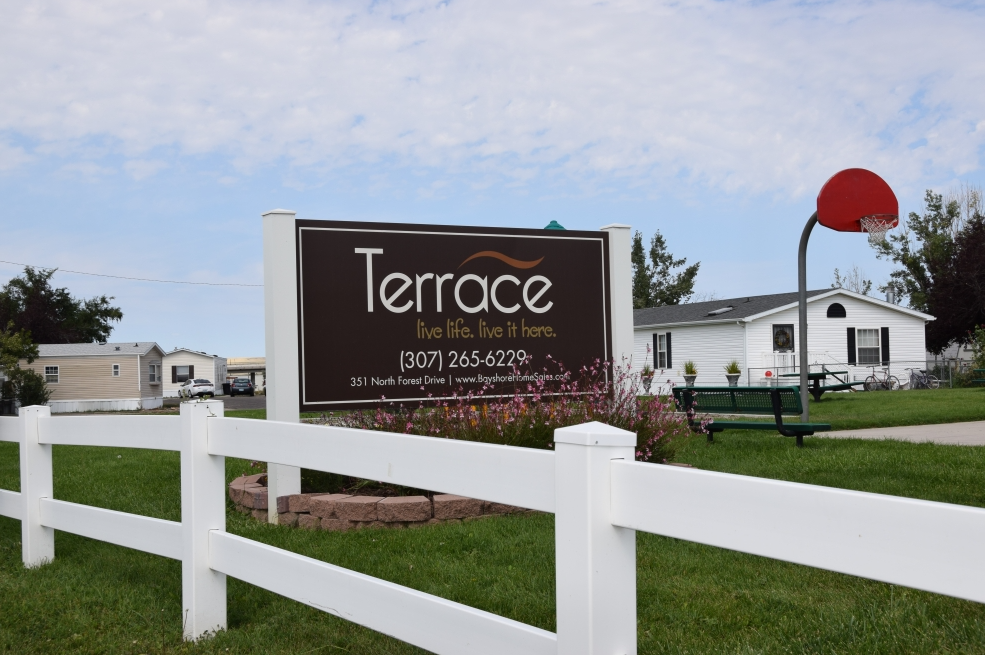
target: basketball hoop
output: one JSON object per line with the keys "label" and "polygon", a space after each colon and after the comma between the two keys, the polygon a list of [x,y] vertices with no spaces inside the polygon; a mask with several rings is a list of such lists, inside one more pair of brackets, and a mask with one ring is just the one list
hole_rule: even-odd
{"label": "basketball hoop", "polygon": [[808,387],[810,375],[808,343],[807,296],[807,245],[813,227],[817,224],[836,231],[845,232],[866,232],[870,245],[878,249],[884,248],[888,231],[899,224],[899,203],[891,188],[881,177],[869,170],[858,168],[852,168],[840,171],[827,180],[818,194],[816,211],[807,222],[801,235],[798,253],[798,280],[799,370],[799,391],[802,407],[801,422],[809,423]]}
{"label": "basketball hoop", "polygon": [[871,246],[877,247],[886,242],[888,231],[893,228],[898,224],[898,216],[891,214],[873,214],[859,219],[861,230],[867,233],[868,240]]}

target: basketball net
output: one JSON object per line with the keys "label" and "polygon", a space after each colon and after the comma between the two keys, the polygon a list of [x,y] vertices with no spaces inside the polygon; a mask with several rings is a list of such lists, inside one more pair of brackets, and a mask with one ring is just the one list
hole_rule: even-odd
{"label": "basketball net", "polygon": [[871,246],[878,246],[886,241],[888,231],[896,226],[898,222],[898,216],[887,214],[879,214],[864,217],[860,219],[861,230],[867,233],[868,240]]}

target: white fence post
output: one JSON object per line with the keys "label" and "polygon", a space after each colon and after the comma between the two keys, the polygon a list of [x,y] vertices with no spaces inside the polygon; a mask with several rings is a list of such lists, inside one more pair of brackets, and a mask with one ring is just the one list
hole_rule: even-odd
{"label": "white fence post", "polygon": [[[266,394],[266,420],[295,423],[299,421],[299,384],[297,256],[296,244],[295,211],[276,209],[263,214],[264,294],[265,320]],[[268,462],[267,470],[268,484],[268,521],[277,524],[278,518],[277,497],[301,493],[300,468]]]}
{"label": "white fence post", "polygon": [[40,566],[54,559],[54,529],[42,526],[40,516],[40,498],[53,498],[52,448],[50,444],[39,444],[39,418],[50,418],[50,408],[46,406],[20,407],[19,414],[21,422],[20,463],[20,491],[23,504],[22,523],[22,554],[24,565],[30,568]]}
{"label": "white fence post", "polygon": [[610,522],[610,464],[613,459],[635,460],[636,434],[596,422],[559,429],[555,431],[555,504],[557,648],[558,655],[598,655],[635,654],[637,650],[636,567],[636,534],[634,530],[616,527]]}
{"label": "white fence post", "polygon": [[208,455],[208,418],[223,416],[223,401],[197,401],[180,403],[181,432],[181,478],[182,568],[183,634],[185,639],[191,641],[226,628],[227,616],[226,576],[210,569],[209,548],[210,530],[225,531],[225,457]]}

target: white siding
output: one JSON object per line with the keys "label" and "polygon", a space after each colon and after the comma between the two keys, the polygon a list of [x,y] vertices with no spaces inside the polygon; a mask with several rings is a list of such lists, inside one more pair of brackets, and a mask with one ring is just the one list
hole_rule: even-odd
{"label": "white siding", "polygon": [[653,366],[653,353],[647,354],[646,345],[653,347],[653,333],[671,333],[672,368],[663,372],[656,371],[653,392],[658,384],[665,385],[668,381],[683,386],[683,362],[692,359],[696,364],[698,375],[696,385],[727,385],[724,368],[727,362],[734,359],[743,362],[743,341],[744,329],[740,324],[733,323],[678,327],[637,329],[634,333],[633,371],[639,371],[645,362]]}
{"label": "white siding", "polygon": [[[810,362],[824,364],[830,369],[835,367],[850,371],[851,375],[864,377],[870,369],[864,366],[848,367],[847,328],[889,328],[891,361],[899,363],[893,366],[893,373],[902,378],[906,366],[920,366],[925,356],[925,320],[896,310],[843,295],[838,294],[808,303],[808,350]],[[750,322],[748,326],[748,338],[750,375],[744,380],[754,385],[764,382],[763,371],[772,357],[772,324],[794,324],[795,345],[799,346],[798,310],[794,307]],[[846,318],[827,318],[827,308],[837,301],[846,309]]]}
{"label": "white siding", "polygon": [[177,397],[180,384],[172,382],[172,366],[194,366],[194,377],[208,379],[215,385],[217,395],[222,393],[222,384],[225,380],[226,374],[226,359],[205,354],[179,350],[164,355],[163,363],[164,369],[163,373],[164,379],[163,387],[165,397]]}
{"label": "white siding", "polygon": [[[799,345],[798,312],[796,306],[740,325],[735,323],[715,323],[691,326],[636,329],[632,369],[639,370],[645,361],[653,366],[653,353],[647,354],[646,346],[653,343],[653,334],[671,332],[673,370],[655,376],[654,384],[669,381],[683,385],[682,363],[689,359],[695,361],[698,370],[697,385],[718,385],[727,383],[723,369],[726,362],[734,358],[744,365],[740,384],[760,385],[769,382],[763,373],[773,362],[772,329],[773,324],[794,324],[795,346]],[[825,298],[808,302],[809,356],[811,363],[825,364],[829,369],[848,370],[853,379],[862,380],[871,370],[864,366],[848,367],[847,328],[889,328],[891,372],[905,382],[905,367],[922,367],[925,356],[925,320],[894,309],[841,294],[836,294]],[[837,301],[846,309],[846,318],[827,318],[827,308]]]}

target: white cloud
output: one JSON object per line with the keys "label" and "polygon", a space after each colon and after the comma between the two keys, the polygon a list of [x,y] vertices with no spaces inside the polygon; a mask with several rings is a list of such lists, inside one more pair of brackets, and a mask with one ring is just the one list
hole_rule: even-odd
{"label": "white cloud", "polygon": [[116,172],[113,168],[102,166],[100,164],[90,161],[76,161],[61,166],[60,171],[65,173],[81,175],[82,177],[93,178],[114,174]]}
{"label": "white cloud", "polygon": [[[168,3],[6,2],[0,8],[6,36],[0,44],[0,76],[6,83],[0,106],[0,130],[37,142],[37,151],[72,157],[95,141],[138,160],[156,147],[176,147],[183,154],[219,153],[244,172],[279,161],[320,169],[385,161],[471,175],[484,186],[491,179],[522,185],[539,176],[605,186],[598,177],[658,186],[705,184],[724,190],[801,195],[818,188],[830,172],[855,164],[874,168],[896,186],[917,186],[982,168],[985,69],[979,44],[985,21],[982,10],[912,1],[837,3],[683,1],[659,3],[634,0],[600,3],[551,1],[338,3],[175,0]],[[134,177],[155,173],[154,161],[124,165]]]}
{"label": "white cloud", "polygon": [[23,148],[7,144],[0,141],[0,172],[14,169],[32,160],[32,158]]}
{"label": "white cloud", "polygon": [[138,181],[151,176],[163,169],[168,167],[168,163],[161,160],[133,159],[126,162],[123,167],[125,171]]}

